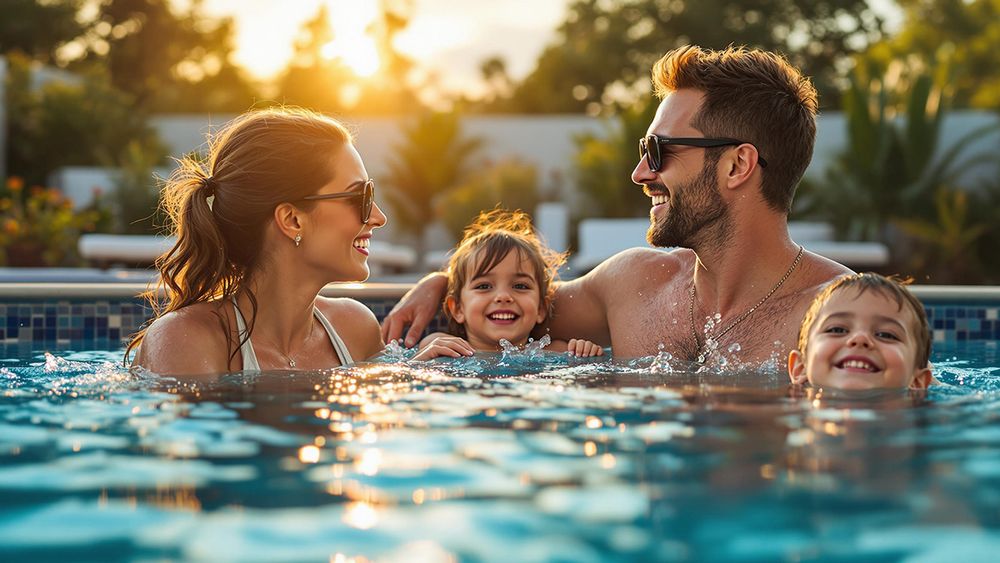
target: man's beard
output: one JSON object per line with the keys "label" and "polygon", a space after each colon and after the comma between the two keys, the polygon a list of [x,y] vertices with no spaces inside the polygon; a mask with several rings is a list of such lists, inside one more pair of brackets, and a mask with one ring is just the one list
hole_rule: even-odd
{"label": "man's beard", "polygon": [[716,167],[708,160],[701,172],[689,185],[675,186],[671,193],[668,212],[665,218],[659,220],[654,216],[647,234],[647,240],[653,247],[681,247],[692,248],[710,242],[721,243],[729,238],[731,228],[729,210],[716,185]]}

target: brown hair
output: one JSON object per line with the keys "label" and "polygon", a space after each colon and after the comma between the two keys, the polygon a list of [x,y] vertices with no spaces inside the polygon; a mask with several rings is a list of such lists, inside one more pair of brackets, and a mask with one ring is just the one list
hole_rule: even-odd
{"label": "brown hair", "polygon": [[[182,157],[161,191],[160,205],[169,218],[176,244],[155,261],[160,276],[157,288],[145,293],[155,313],[154,319],[192,304],[233,297],[242,291],[248,293],[252,306],[247,333],[239,343],[233,342],[229,325],[220,315],[220,325],[225,331],[231,360],[252,331],[257,309],[256,299],[246,283],[268,258],[262,255],[263,238],[276,206],[283,202],[293,202],[315,193],[332,178],[331,151],[352,141],[349,131],[334,120],[307,110],[295,108],[271,108],[246,113],[229,122],[215,135],[209,137],[207,158],[203,161],[191,156]],[[145,326],[131,338],[125,357],[141,343],[146,331]],[[308,210],[314,203],[296,203]],[[159,300],[162,294],[167,296],[166,304]]]}
{"label": "brown hair", "polygon": [[856,289],[859,296],[869,291],[874,291],[894,299],[900,312],[906,307],[913,313],[916,320],[915,335],[917,340],[916,369],[928,367],[931,344],[931,335],[924,306],[906,287],[912,280],[899,278],[895,276],[886,277],[875,273],[846,274],[835,279],[816,295],[804,317],[799,331],[798,348],[800,352],[805,353],[809,338],[809,334],[822,308],[830,299],[834,293],[850,288]]}
{"label": "brown hair", "polygon": [[675,90],[689,88],[702,92],[704,96],[701,107],[690,123],[708,137],[730,137],[753,144],[768,163],[767,169],[762,169],[762,195],[772,209],[788,213],[796,187],[811,160],[816,133],[817,93],[810,81],[778,54],[762,50],[730,47],[720,51],[706,50],[696,46],[686,46],[669,52],[653,65],[652,76],[656,94],[661,97]]}
{"label": "brown hair", "polygon": [[[551,305],[554,288],[552,283],[556,278],[558,269],[566,260],[565,254],[556,252],[544,245],[533,229],[529,214],[519,210],[511,211],[499,209],[481,213],[465,230],[462,239],[449,260],[448,271],[448,285],[446,295],[460,303],[461,290],[467,281],[487,274],[508,256],[509,252],[516,251],[520,259],[529,261],[539,286],[541,300],[548,309]],[[465,327],[453,318],[447,306],[443,308],[448,321],[450,334],[466,337]]]}

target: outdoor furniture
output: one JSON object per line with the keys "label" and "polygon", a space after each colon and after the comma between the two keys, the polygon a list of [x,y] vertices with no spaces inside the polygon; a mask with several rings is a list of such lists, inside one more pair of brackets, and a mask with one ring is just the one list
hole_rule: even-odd
{"label": "outdoor furniture", "polygon": [[[596,266],[605,259],[624,250],[635,247],[650,247],[644,238],[650,224],[648,219],[594,219],[581,220],[578,229],[579,252],[569,261],[574,273],[583,274]],[[832,225],[820,222],[794,222],[789,222],[789,232],[793,240],[803,245],[807,250],[854,268],[872,268],[886,265],[889,260],[889,250],[885,245],[877,242],[841,242],[832,240],[833,234]]]}
{"label": "outdoor furniture", "polygon": [[[157,257],[172,247],[175,241],[173,237],[146,235],[85,234],[80,237],[78,248],[81,256],[96,265],[103,267],[117,264],[138,265],[151,265]],[[381,241],[371,241],[369,263],[373,275],[389,272],[398,272],[411,268],[416,262],[416,255],[412,249]]]}

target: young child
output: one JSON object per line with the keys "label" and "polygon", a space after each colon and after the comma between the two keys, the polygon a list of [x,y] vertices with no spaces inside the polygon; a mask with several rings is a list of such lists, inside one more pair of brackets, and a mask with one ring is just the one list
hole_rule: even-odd
{"label": "young child", "polygon": [[[471,355],[476,351],[501,351],[501,338],[517,346],[525,345],[532,330],[547,318],[553,290],[552,282],[565,257],[544,246],[533,231],[529,216],[524,212],[495,209],[481,214],[465,231],[463,239],[448,262],[448,285],[443,309],[449,322],[449,333],[432,333],[421,341],[416,360],[426,360],[441,356],[458,357]],[[603,348],[587,340],[573,339],[568,342],[555,340],[545,348],[551,351],[566,351],[575,356],[587,357],[603,355]]]}
{"label": "young child", "polygon": [[871,273],[844,275],[833,281],[815,297],[800,326],[798,349],[790,353],[788,363],[789,376],[793,384],[809,383],[815,387],[861,390],[879,388],[926,388],[934,381],[929,364],[931,338],[924,308],[900,280]]}

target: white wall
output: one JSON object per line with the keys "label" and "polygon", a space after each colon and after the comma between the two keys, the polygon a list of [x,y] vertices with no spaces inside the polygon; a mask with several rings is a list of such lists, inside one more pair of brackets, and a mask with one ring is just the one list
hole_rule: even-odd
{"label": "white wall", "polygon": [[[543,185],[548,184],[553,175],[561,176],[564,199],[571,204],[575,202],[570,166],[576,149],[573,137],[586,132],[604,135],[609,124],[599,119],[582,116],[467,116],[463,121],[464,135],[483,138],[485,144],[481,155],[493,161],[515,157],[534,164],[539,168],[539,178]],[[344,120],[356,135],[356,143],[371,176],[377,179],[385,176],[393,147],[400,142],[402,120],[395,118],[360,118]],[[173,115],[156,117],[151,121],[173,156],[206,149],[206,134],[224,125],[234,115],[214,114],[210,115]],[[844,116],[838,112],[829,112],[819,116],[817,139],[813,161],[806,174],[810,176],[820,176],[846,142]],[[939,154],[964,134],[986,123],[1000,123],[1000,116],[989,112],[953,111],[945,119]],[[89,172],[85,169],[75,168],[60,172],[54,180],[55,185],[86,199],[102,178],[111,179],[107,172]],[[999,172],[996,162],[965,171],[964,180],[995,177]],[[975,152],[1000,149],[1000,132],[981,139],[969,149]],[[629,178],[622,178],[622,188],[627,189],[632,186]],[[431,247],[447,245],[447,241],[432,241]],[[109,182],[107,186],[99,186],[109,191],[114,185]],[[767,157],[773,162],[781,162],[776,157]],[[385,234],[391,234],[391,224]]]}

